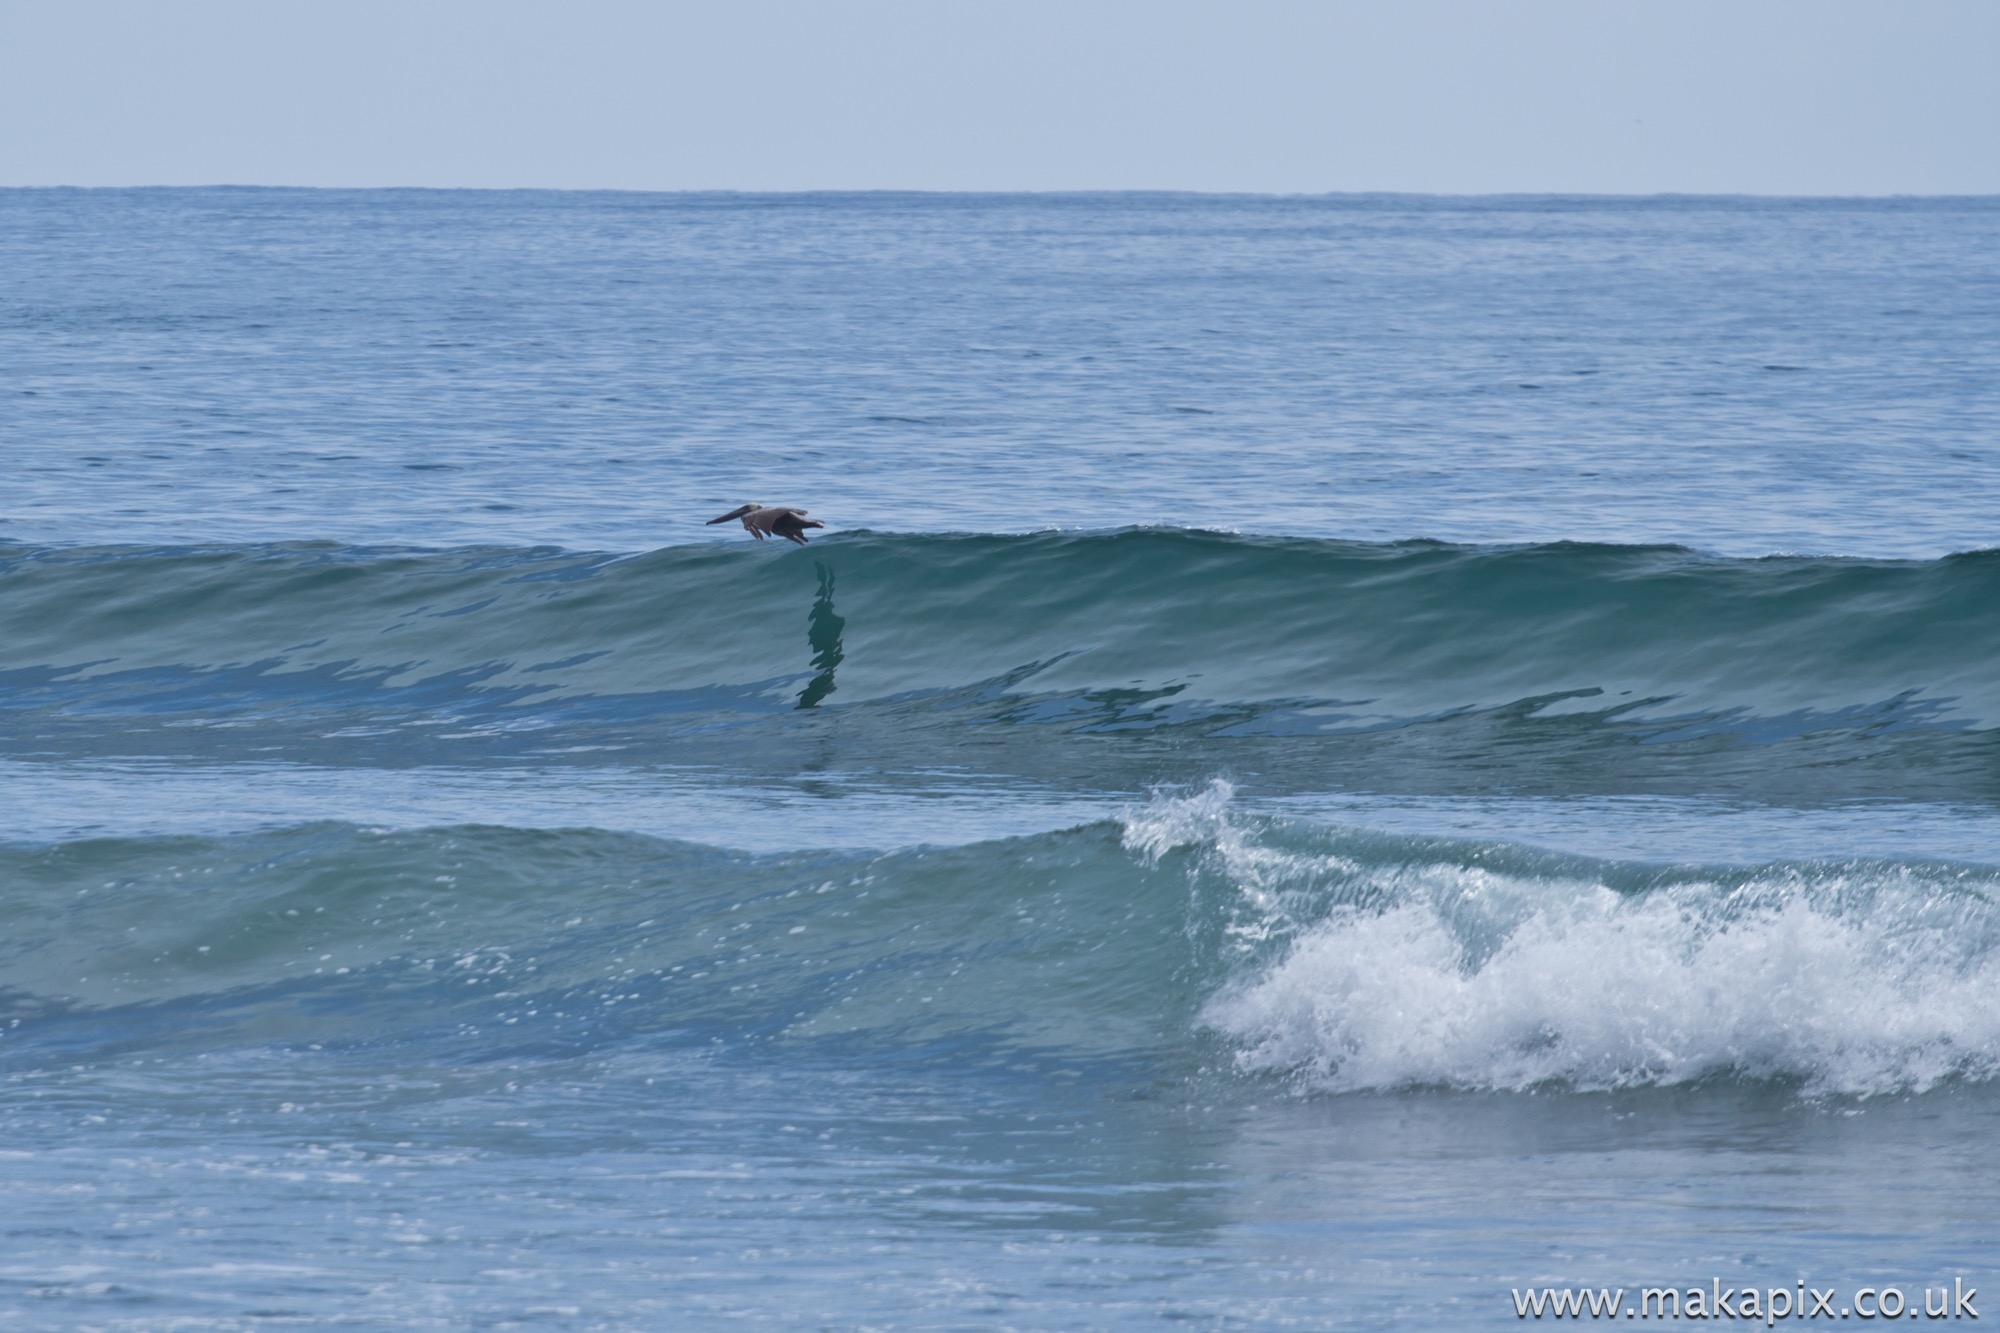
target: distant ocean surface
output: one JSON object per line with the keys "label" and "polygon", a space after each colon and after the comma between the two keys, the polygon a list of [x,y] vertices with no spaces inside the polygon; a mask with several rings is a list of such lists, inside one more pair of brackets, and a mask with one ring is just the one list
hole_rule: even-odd
{"label": "distant ocean surface", "polygon": [[[2000,200],[734,195],[215,190],[0,192],[0,1326],[26,1328],[1425,1328],[1518,1325],[1512,1290],[1708,1286],[2000,1287]],[[828,525],[803,549],[703,521],[747,501],[804,506]]]}

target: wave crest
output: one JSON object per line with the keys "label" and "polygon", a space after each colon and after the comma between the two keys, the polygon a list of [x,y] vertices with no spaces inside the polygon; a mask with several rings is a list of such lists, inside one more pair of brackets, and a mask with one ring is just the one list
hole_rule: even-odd
{"label": "wave crest", "polygon": [[1551,1083],[1583,1090],[1684,1083],[1721,1076],[1796,1082],[1812,1093],[1877,1094],[2000,1075],[2000,917],[1994,910],[1995,872],[1943,864],[1863,860],[1710,871],[1597,863],[1514,848],[1322,830],[1229,816],[1226,785],[1163,801],[1128,820],[1126,844],[1151,854],[1187,847],[1223,902],[1238,965],[1203,1010],[1202,1021],[1234,1042],[1243,1072],[1284,1075],[1313,1090],[1356,1091],[1423,1085],[1518,1090]]}

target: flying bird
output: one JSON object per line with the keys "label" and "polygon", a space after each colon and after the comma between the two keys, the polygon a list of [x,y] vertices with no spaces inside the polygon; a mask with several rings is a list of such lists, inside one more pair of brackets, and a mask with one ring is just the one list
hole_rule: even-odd
{"label": "flying bird", "polygon": [[804,530],[808,528],[824,528],[824,522],[805,518],[807,510],[785,506],[767,507],[751,502],[710,521],[709,526],[740,518],[745,529],[760,541],[773,534],[783,537],[797,544],[806,545],[808,540]]}

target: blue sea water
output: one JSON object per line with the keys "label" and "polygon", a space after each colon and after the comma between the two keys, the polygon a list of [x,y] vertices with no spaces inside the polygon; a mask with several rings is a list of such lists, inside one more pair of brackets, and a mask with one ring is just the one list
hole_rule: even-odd
{"label": "blue sea water", "polygon": [[[1530,1287],[1863,1286],[2000,1288],[2000,549],[2000,201],[639,195],[222,190],[0,192],[0,1326],[98,1329],[1483,1327],[1519,1323],[1509,1292]],[[803,505],[828,525],[803,549],[703,522],[747,500]]]}

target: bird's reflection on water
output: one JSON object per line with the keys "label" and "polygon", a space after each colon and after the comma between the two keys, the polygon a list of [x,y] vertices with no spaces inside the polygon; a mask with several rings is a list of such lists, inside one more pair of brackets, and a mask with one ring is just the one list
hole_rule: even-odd
{"label": "bird's reflection on water", "polygon": [[832,571],[825,563],[815,561],[818,578],[818,591],[808,619],[808,644],[812,652],[811,663],[817,673],[800,693],[797,707],[801,709],[813,708],[835,690],[835,670],[843,658],[842,636],[845,622],[835,611],[833,601],[835,579]]}

